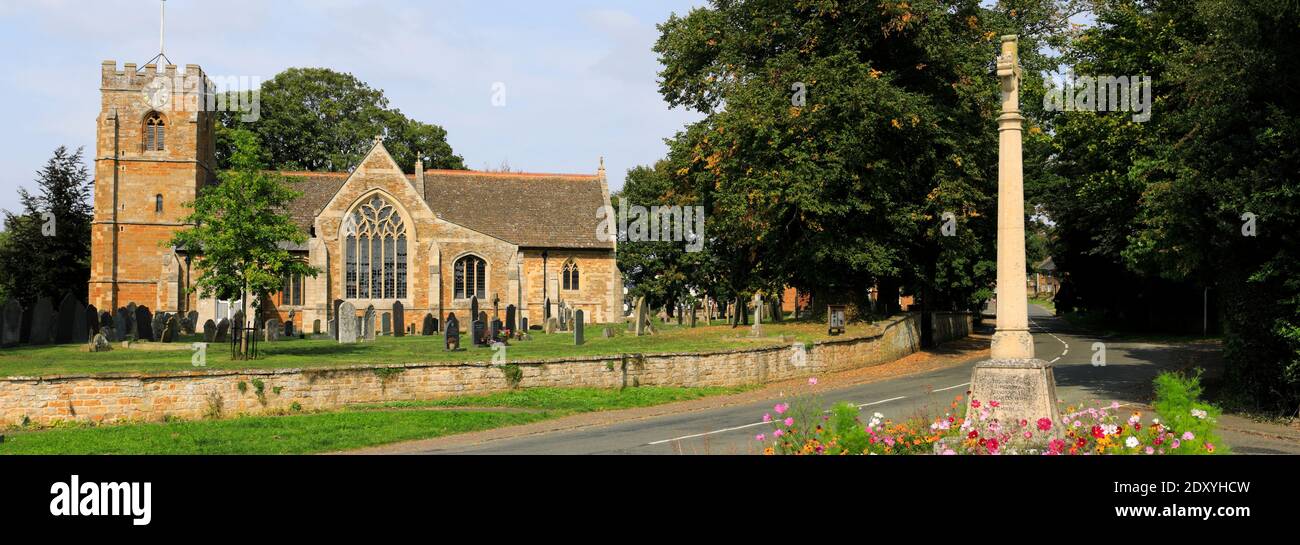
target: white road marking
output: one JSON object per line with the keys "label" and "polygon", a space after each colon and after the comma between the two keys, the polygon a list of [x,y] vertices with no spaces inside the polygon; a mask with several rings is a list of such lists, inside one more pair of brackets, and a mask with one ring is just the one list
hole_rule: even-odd
{"label": "white road marking", "polygon": [[[733,427],[716,430],[702,433],[661,440],[649,443],[646,445],[656,445],[696,438],[727,432],[740,430],[772,423],[759,421],[759,422]],[[907,396],[899,396],[893,398],[856,405],[858,409],[904,399]]]}
{"label": "white road marking", "polygon": [[1054,364],[1069,353],[1069,345],[1059,337],[1046,329],[1030,318],[1029,321],[1032,327],[1036,327],[1044,333],[1046,333],[1054,339],[1061,343],[1065,347],[1061,355],[1049,361],[1049,363]]}
{"label": "white road marking", "polygon": [[959,385],[952,386],[945,388],[934,390],[931,392],[941,392],[955,389],[971,385],[970,381],[966,383],[958,384]]}

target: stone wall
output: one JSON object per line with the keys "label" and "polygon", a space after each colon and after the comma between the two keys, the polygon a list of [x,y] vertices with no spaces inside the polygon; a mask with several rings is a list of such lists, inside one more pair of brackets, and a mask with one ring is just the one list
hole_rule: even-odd
{"label": "stone wall", "polygon": [[[284,412],[297,402],[304,410],[335,409],[349,404],[431,399],[461,394],[479,394],[510,389],[505,369],[480,362],[444,362],[389,366],[379,365],[309,369],[192,371],[166,373],[0,378],[0,427],[20,424],[26,418],[41,426],[61,421],[111,422],[160,420],[164,417],[201,418],[218,411],[223,415]],[[603,356],[516,362],[522,373],[518,387],[556,387],[683,386],[731,386],[769,382],[885,363],[918,351],[920,345],[919,318],[911,314],[889,320],[879,335],[830,339],[803,346],[798,344],[704,353],[659,354],[640,357]]]}

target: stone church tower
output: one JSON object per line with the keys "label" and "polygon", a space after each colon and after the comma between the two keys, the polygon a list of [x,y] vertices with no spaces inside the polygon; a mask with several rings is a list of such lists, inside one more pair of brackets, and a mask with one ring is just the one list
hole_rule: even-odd
{"label": "stone church tower", "polygon": [[112,60],[102,63],[101,111],[97,119],[94,204],[89,302],[106,311],[134,302],[157,311],[184,312],[194,308],[194,297],[184,294],[192,264],[166,244],[189,213],[182,203],[193,202],[199,189],[215,180],[215,115],[205,107],[212,86],[198,65],[188,65],[182,72],[174,65],[149,64],[138,70],[135,64],[128,63],[120,70]]}

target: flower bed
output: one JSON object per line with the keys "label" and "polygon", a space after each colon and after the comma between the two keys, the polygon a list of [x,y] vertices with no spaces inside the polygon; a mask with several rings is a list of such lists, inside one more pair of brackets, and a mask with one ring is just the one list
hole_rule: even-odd
{"label": "flower bed", "polygon": [[[1201,389],[1198,376],[1189,377],[1167,373],[1156,378],[1155,414],[1148,421],[1140,411],[1124,411],[1118,402],[1081,407],[1063,406],[1059,422],[1046,418],[1005,422],[993,417],[991,410],[998,407],[998,400],[966,400],[965,396],[956,396],[943,415],[895,422],[877,411],[864,421],[857,406],[845,403],[824,412],[814,393],[796,396],[792,403],[780,403],[763,417],[773,428],[754,439],[765,444],[764,453],[795,455],[846,454],[886,455],[890,454],[993,455],[1008,454],[1055,455],[1130,454],[1136,455],[1213,454],[1228,452],[1215,432],[1219,410],[1199,400]],[[816,378],[809,379],[809,389],[816,389]]]}

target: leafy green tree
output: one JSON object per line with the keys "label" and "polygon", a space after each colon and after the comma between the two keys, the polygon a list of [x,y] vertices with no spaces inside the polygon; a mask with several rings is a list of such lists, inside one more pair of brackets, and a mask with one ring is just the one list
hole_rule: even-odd
{"label": "leafy green tree", "polygon": [[[1052,63],[1037,51],[1046,38],[1066,24],[1058,5],[1049,1],[1004,2],[989,10],[976,0],[845,3],[830,0],[719,1],[663,23],[655,49],[663,65],[660,92],[671,106],[688,107],[707,116],[669,141],[674,192],[696,196],[706,206],[715,255],[736,293],[791,285],[813,293],[815,300],[856,302],[864,309],[868,287],[879,285],[882,293],[893,293],[902,285],[936,307],[971,308],[988,295],[994,274],[994,215],[997,88],[990,66],[1002,34],[1019,33],[1027,90],[1042,89],[1037,74]],[[940,231],[945,217],[957,220],[952,237]],[[880,297],[882,313],[898,308],[893,297]]]}
{"label": "leafy green tree", "polygon": [[452,151],[443,128],[410,119],[390,105],[382,91],[371,87],[352,75],[323,68],[290,68],[262,84],[260,96],[260,120],[243,124],[240,112],[230,112],[223,115],[218,134],[218,163],[223,168],[229,168],[234,149],[231,130],[240,128],[252,131],[261,141],[261,160],[270,168],[278,170],[343,171],[356,166],[363,158],[377,134],[385,136],[385,145],[399,165],[412,170],[417,158],[422,159],[427,168],[464,169],[463,159]]}
{"label": "leafy green tree", "polygon": [[61,145],[37,174],[38,194],[29,193],[24,187],[18,190],[24,212],[17,214],[5,211],[6,232],[0,247],[0,292],[16,297],[26,305],[43,295],[56,300],[69,293],[86,301],[90,270],[90,228],[93,210],[91,202],[92,188],[82,149],[72,152]]}
{"label": "leafy green tree", "polygon": [[232,135],[233,153],[230,159],[232,168],[219,174],[219,183],[205,187],[193,203],[186,203],[193,211],[185,220],[191,227],[178,231],[169,243],[196,257],[198,277],[194,287],[204,298],[242,299],[244,315],[249,316],[247,306],[250,299],[261,301],[280,290],[286,277],[297,275],[315,276],[321,271],[294,257],[282,243],[304,244],[308,237],[283,211],[290,202],[302,194],[292,190],[282,175],[266,171],[260,160],[256,136],[249,131],[237,130]]}

